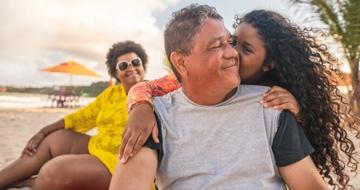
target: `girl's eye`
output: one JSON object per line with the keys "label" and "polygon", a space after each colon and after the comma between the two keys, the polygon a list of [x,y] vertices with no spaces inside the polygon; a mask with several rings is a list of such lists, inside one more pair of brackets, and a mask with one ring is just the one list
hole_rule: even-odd
{"label": "girl's eye", "polygon": [[245,53],[252,53],[252,50],[248,47],[246,46],[242,48]]}

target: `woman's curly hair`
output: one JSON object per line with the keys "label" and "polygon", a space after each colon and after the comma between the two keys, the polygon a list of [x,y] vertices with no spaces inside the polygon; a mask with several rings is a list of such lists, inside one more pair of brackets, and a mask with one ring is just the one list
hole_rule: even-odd
{"label": "woman's curly hair", "polygon": [[337,82],[334,75],[340,73],[336,68],[337,60],[333,58],[327,49],[326,45],[319,43],[316,37],[319,32],[309,29],[301,29],[279,14],[275,12],[264,10],[255,10],[243,16],[235,15],[234,28],[243,23],[249,24],[256,29],[264,44],[266,51],[265,60],[264,64],[275,64],[274,69],[264,76],[263,80],[271,80],[273,85],[277,85],[285,88],[295,96],[301,108],[300,118],[300,122],[308,138],[315,150],[311,156],[316,166],[320,173],[334,189],[354,189],[348,184],[350,178],[345,172],[345,166],[349,167],[352,172],[356,172],[358,166],[358,162],[355,151],[355,147],[352,141],[348,136],[347,128],[356,133],[359,138],[359,128],[358,130],[359,119],[352,115],[349,105],[341,95],[337,87]]}
{"label": "woman's curly hair", "polygon": [[121,82],[118,78],[117,76],[116,65],[118,57],[128,53],[135,53],[141,59],[144,70],[146,71],[146,67],[148,62],[148,56],[146,52],[143,47],[139,44],[132,41],[127,40],[127,41],[118,42],[113,44],[111,48],[109,50],[106,56],[106,61],[105,63],[107,67],[109,75],[117,80],[117,82]]}

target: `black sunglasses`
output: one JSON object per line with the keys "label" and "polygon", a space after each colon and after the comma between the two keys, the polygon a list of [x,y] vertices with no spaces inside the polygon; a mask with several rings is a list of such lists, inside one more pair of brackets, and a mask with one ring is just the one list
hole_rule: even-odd
{"label": "black sunglasses", "polygon": [[116,69],[121,70],[119,71],[123,71],[126,70],[131,64],[133,67],[137,67],[141,66],[142,62],[140,58],[136,57],[138,58],[135,58],[130,61],[121,61],[116,64]]}

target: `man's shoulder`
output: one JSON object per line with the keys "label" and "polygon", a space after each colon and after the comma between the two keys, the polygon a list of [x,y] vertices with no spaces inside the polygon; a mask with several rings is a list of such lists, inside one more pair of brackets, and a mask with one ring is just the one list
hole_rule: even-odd
{"label": "man's shoulder", "polygon": [[[272,129],[276,131],[279,117],[281,111],[270,107],[268,108],[263,107],[263,106],[260,102],[263,96],[263,94],[267,92],[270,88],[265,86],[251,85],[240,85],[239,90],[239,92],[237,96],[232,103],[236,106],[234,110],[240,111],[247,110],[247,112],[243,113],[249,117],[255,116],[253,114],[255,112],[261,113],[264,118],[267,128]],[[256,117],[257,117],[261,116],[256,114],[255,113]]]}
{"label": "man's shoulder", "polygon": [[241,95],[261,95],[268,91],[271,88],[266,86],[252,85],[240,85],[239,88],[241,92]]}
{"label": "man's shoulder", "polygon": [[155,102],[156,101],[160,101],[164,102],[169,101],[169,100],[178,98],[181,93],[182,95],[182,88],[178,88],[180,89],[177,89],[162,96],[158,96],[153,98]]}
{"label": "man's shoulder", "polygon": [[179,102],[179,99],[181,99],[183,95],[182,94],[182,88],[180,88],[176,90],[162,96],[154,97],[153,100],[154,108],[157,109],[159,107],[170,107],[174,105],[178,102]]}
{"label": "man's shoulder", "polygon": [[269,87],[253,85],[240,85],[238,88],[237,92],[229,103],[231,104],[243,102],[241,103],[252,103],[259,102],[263,96],[263,94],[267,92],[270,88]]}

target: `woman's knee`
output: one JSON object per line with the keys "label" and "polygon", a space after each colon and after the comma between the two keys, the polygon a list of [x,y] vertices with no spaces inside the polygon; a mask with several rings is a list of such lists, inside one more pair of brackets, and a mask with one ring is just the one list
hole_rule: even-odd
{"label": "woman's knee", "polygon": [[55,158],[54,158],[43,165],[43,166],[40,170],[38,177],[35,183],[36,186],[39,190],[44,189],[68,189],[73,182],[73,181],[76,177],[72,176],[71,168],[67,166],[66,159],[67,156],[59,156]]}
{"label": "woman's knee", "polygon": [[87,154],[88,152],[87,146],[90,137],[86,135],[74,132],[69,130],[62,129],[57,131],[56,131],[48,135],[44,141],[48,143],[50,146],[50,150],[53,157],[65,154]]}
{"label": "woman's knee", "polygon": [[68,133],[68,131],[64,129],[60,129],[62,130],[58,130],[51,133],[46,136],[43,142],[45,142],[49,144],[55,143],[60,141],[59,140],[59,139],[63,139],[67,137],[65,136],[70,136],[66,133]]}
{"label": "woman's knee", "polygon": [[[105,166],[103,166],[101,162],[91,156],[87,155],[64,155],[55,158],[51,160],[43,166],[40,171],[38,179],[34,188],[39,190],[46,189],[62,190],[63,189],[97,189],[95,190],[103,189],[107,189],[111,178],[111,174],[107,170]],[[48,188],[41,188],[46,187]]]}

